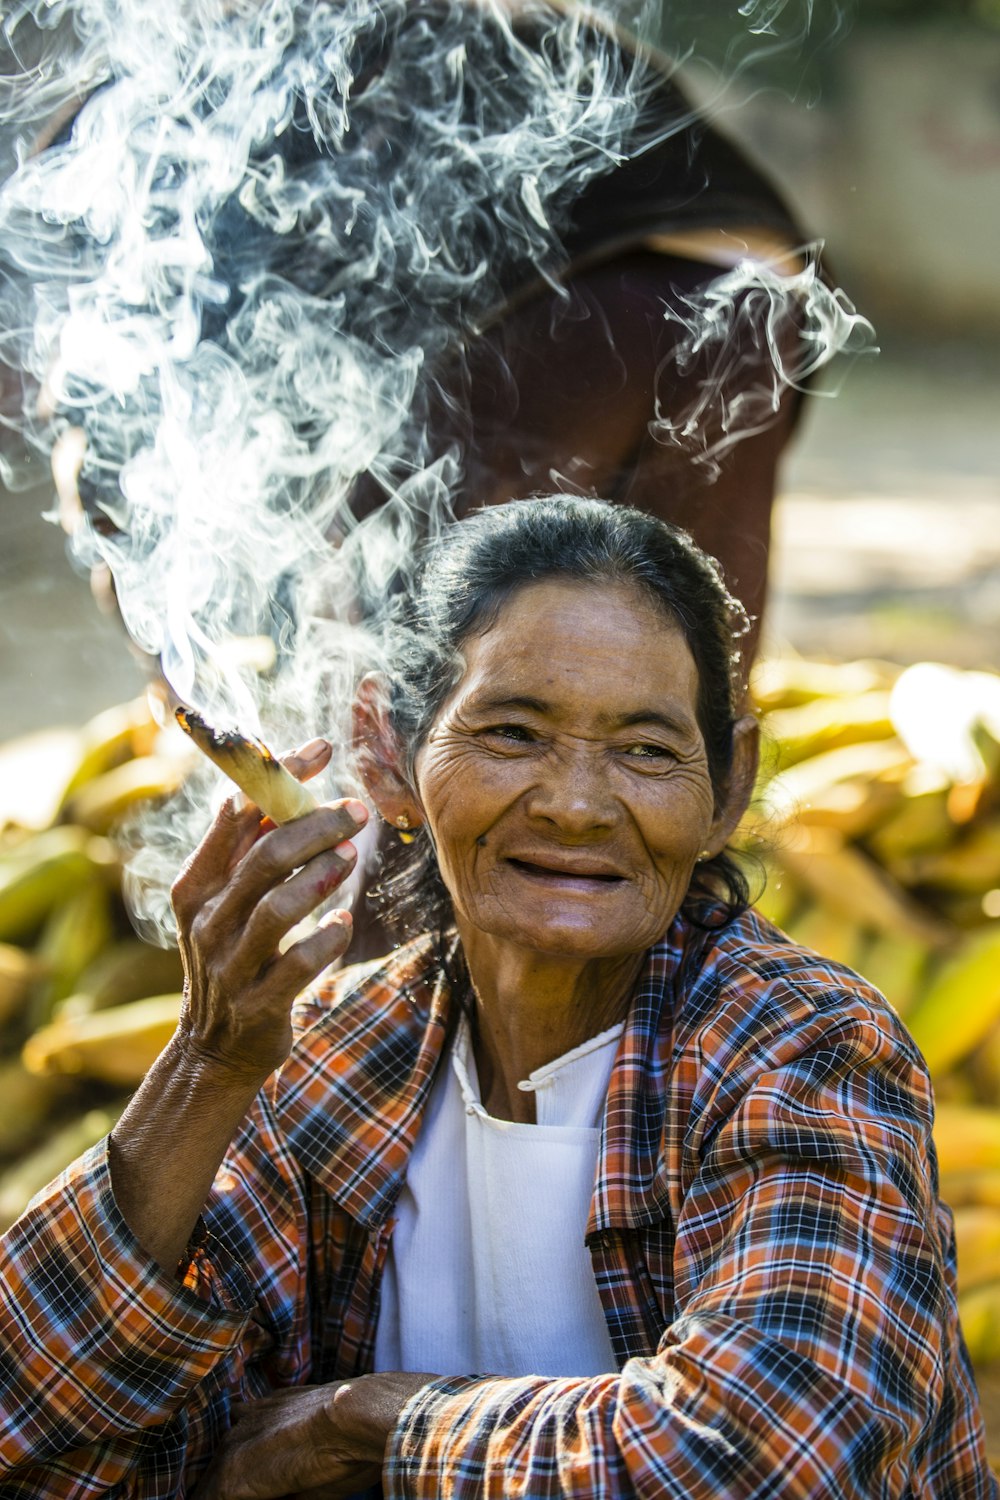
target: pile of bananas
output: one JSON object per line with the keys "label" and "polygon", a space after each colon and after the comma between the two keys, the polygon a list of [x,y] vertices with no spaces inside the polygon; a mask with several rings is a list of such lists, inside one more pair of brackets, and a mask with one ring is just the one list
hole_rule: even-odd
{"label": "pile of bananas", "polygon": [[859,971],[879,988],[902,1016],[929,1064],[938,1103],[935,1134],[943,1195],[956,1216],[962,1322],[973,1357],[980,1366],[1000,1361],[1000,676],[925,663],[904,670],[877,662],[826,663],[786,659],[761,662],[752,679],[753,696],[763,721],[762,769],[752,809],[743,829],[743,845],[767,867],[767,887],[756,905],[800,943]]}
{"label": "pile of bananas", "polygon": [[[764,770],[742,836],[744,848],[764,861],[769,878],[759,906],[798,941],[861,971],[883,991],[904,1018],[928,1059],[939,1099],[937,1133],[943,1196],[956,1213],[963,1324],[974,1356],[982,1365],[1000,1360],[1000,677],[925,664],[904,670],[881,663],[772,660],[758,666],[751,687],[765,727]],[[167,796],[181,783],[190,762],[190,742],[158,730],[145,699],[104,712],[81,730],[54,730],[0,746],[0,1098],[0,1227],[10,1223],[30,1196],[109,1129],[127,1096],[171,1034],[178,1013],[181,972],[177,953],[147,946],[133,935],[122,901],[115,826],[144,799]]]}
{"label": "pile of bananas", "polygon": [[178,953],[146,945],[135,936],[122,901],[120,852],[113,840],[114,829],[142,802],[172,794],[184,779],[191,752],[176,733],[162,734],[145,698],[107,710],[82,728],[45,731],[0,745],[0,1099],[0,1229],[16,1219],[29,1198],[109,1130],[135,1085],[173,1032],[179,1010],[182,973]]}

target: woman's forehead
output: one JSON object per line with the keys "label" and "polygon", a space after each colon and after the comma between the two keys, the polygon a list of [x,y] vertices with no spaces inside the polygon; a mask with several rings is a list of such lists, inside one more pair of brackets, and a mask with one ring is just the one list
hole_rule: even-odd
{"label": "woman's forehead", "polygon": [[464,670],[455,691],[458,697],[486,702],[528,696],[547,702],[569,696],[593,698],[597,707],[604,702],[608,716],[617,718],[633,700],[658,708],[664,699],[679,700],[693,708],[698,685],[695,664],[680,626],[639,586],[628,583],[595,583],[559,578],[525,585],[507,600],[486,630],[467,639],[463,648]]}

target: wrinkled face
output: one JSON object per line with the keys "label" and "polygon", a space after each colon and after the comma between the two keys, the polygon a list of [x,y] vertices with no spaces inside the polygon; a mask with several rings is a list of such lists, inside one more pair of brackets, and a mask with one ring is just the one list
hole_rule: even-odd
{"label": "wrinkled face", "polygon": [[512,596],[491,628],[465,643],[465,674],[444,704],[416,760],[416,788],[464,939],[475,931],[543,953],[582,959],[638,953],[661,937],[684,899],[696,860],[718,829],[705,748],[696,717],[697,672],[682,632],[641,592],[631,587],[550,580],[526,586]]}

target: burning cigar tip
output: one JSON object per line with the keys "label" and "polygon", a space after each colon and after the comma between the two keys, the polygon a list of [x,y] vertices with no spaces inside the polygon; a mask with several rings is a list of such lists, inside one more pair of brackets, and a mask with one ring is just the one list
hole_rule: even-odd
{"label": "burning cigar tip", "polygon": [[271,751],[253,736],[243,734],[237,730],[221,730],[212,725],[197,711],[186,706],[180,706],[175,711],[175,717],[182,728],[204,749],[208,743],[215,749],[224,752],[231,749],[241,749],[250,744],[266,761],[275,759]]}
{"label": "burning cigar tip", "polygon": [[175,710],[175,716],[181,728],[191,737],[198,748],[243,791],[247,797],[276,823],[287,822],[312,810],[318,805],[315,798],[292,776],[260,741],[237,731],[217,731],[196,711],[182,705]]}

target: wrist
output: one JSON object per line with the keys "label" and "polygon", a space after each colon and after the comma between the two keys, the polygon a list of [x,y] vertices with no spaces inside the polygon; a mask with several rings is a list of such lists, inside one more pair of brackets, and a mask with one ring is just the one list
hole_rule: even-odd
{"label": "wrist", "polygon": [[196,1094],[223,1101],[244,1099],[248,1105],[274,1070],[245,1060],[229,1058],[193,1033],[182,1021],[154,1067],[156,1071],[167,1070]]}
{"label": "wrist", "polygon": [[363,1376],[343,1383],[333,1390],[330,1411],[338,1432],[350,1443],[352,1455],[360,1461],[381,1465],[403,1409],[417,1392],[437,1377],[433,1374],[408,1372],[386,1372]]}

